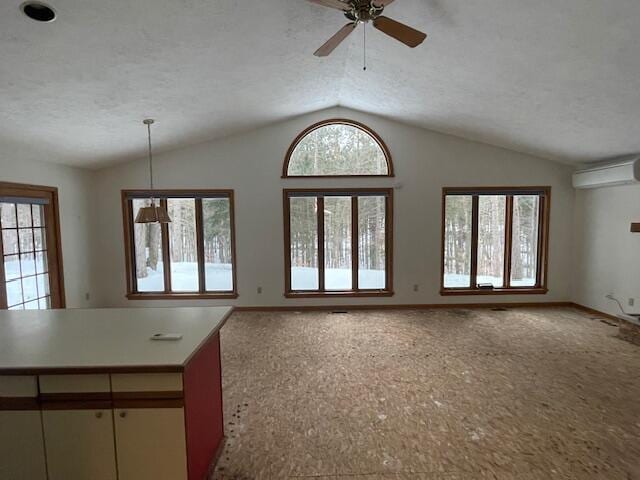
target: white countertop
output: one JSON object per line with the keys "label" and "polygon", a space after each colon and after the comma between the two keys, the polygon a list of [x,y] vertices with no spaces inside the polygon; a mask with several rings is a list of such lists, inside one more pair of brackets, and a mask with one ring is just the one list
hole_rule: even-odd
{"label": "white countertop", "polygon": [[[184,308],[137,308],[0,311],[0,374],[52,371],[59,369],[80,369],[90,371],[136,371],[153,370],[180,371],[190,357],[208,337],[220,329],[232,311],[232,307],[188,307]],[[177,341],[154,341],[149,338],[156,333],[179,333],[184,337]]]}

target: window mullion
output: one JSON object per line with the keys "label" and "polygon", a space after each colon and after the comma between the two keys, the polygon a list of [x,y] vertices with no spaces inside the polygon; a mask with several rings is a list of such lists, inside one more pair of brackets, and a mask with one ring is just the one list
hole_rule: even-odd
{"label": "window mullion", "polygon": [[205,293],[206,289],[205,280],[205,270],[204,247],[204,237],[203,214],[203,206],[201,198],[195,198],[195,218],[196,242],[198,273],[199,293]]}
{"label": "window mullion", "polygon": [[538,198],[538,227],[536,273],[536,287],[541,287],[543,282],[543,251],[545,256],[548,248],[546,244],[546,232],[545,227],[548,228],[547,207],[548,198],[544,195],[540,195]]}
{"label": "window mullion", "polygon": [[358,241],[358,224],[359,220],[358,215],[358,197],[354,195],[351,198],[351,210],[352,234],[351,232],[352,240],[352,250],[351,254],[352,266],[352,291],[359,291],[358,278],[359,260]]}
{"label": "window mullion", "polygon": [[128,249],[130,258],[129,259],[129,266],[130,270],[129,279],[131,283],[131,289],[134,293],[138,293],[138,285],[136,271],[136,258],[135,235],[134,229],[135,225],[133,215],[133,199],[126,199],[126,217],[128,238],[129,244]]}
{"label": "window mullion", "polygon": [[471,288],[477,288],[478,246],[479,216],[479,195],[472,195],[472,215],[471,248],[471,258],[470,281]]}
{"label": "window mullion", "polygon": [[291,292],[292,288],[291,281],[292,269],[291,256],[292,258],[291,237],[291,198],[285,190],[283,193],[284,218],[285,226],[284,236],[285,242],[285,293]]}
{"label": "window mullion", "polygon": [[511,269],[512,249],[513,215],[513,195],[508,195],[506,198],[505,227],[505,238],[504,245],[505,243],[504,260],[504,278],[503,285],[506,289],[511,287]]}
{"label": "window mullion", "polygon": [[393,290],[393,265],[392,261],[393,255],[393,201],[391,195],[385,195],[385,212],[384,210],[385,217],[385,290]]}
{"label": "window mullion", "polygon": [[[163,267],[165,288],[164,293],[171,293],[172,289],[171,282],[170,246],[169,238],[168,223],[161,223],[161,232],[163,263]],[[167,199],[160,199],[160,205],[168,212],[167,203]]]}
{"label": "window mullion", "polygon": [[[8,307],[6,292],[6,279],[5,274],[3,257],[4,251],[2,236],[0,233],[0,309],[7,309]],[[16,229],[17,234],[18,236],[18,229]],[[0,228],[2,226],[0,223]]]}
{"label": "window mullion", "polygon": [[324,293],[325,289],[325,262],[324,239],[325,234],[324,229],[324,197],[320,196],[317,199],[317,218],[318,240],[318,269],[319,291]]}

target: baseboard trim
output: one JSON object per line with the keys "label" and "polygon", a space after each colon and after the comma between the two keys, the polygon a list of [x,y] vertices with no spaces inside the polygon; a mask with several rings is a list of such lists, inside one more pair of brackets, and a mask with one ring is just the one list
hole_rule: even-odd
{"label": "baseboard trim", "polygon": [[316,311],[345,310],[415,310],[464,308],[468,309],[513,308],[538,308],[561,307],[574,307],[579,308],[573,302],[565,301],[560,302],[506,302],[484,303],[449,303],[427,304],[379,304],[333,305],[265,306],[237,306],[233,309],[238,312],[247,311],[263,311],[267,312],[272,311]]}
{"label": "baseboard trim", "polygon": [[613,320],[618,321],[620,320],[617,316],[609,314],[577,303],[571,303],[571,306],[574,308],[589,314],[594,315],[601,316]]}

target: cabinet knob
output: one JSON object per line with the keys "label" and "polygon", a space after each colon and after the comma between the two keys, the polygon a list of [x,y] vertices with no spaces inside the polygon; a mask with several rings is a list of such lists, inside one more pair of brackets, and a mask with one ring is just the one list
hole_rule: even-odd
{"label": "cabinet knob", "polygon": [[99,419],[102,418],[103,414],[104,413],[99,411],[95,413],[95,417]]}
{"label": "cabinet knob", "polygon": [[119,414],[119,415],[121,418],[125,418],[127,414],[126,411],[121,411]]}

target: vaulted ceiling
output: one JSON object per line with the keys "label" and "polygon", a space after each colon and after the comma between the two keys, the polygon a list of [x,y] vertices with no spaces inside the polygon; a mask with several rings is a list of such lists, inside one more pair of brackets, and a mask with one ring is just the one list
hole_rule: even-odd
{"label": "vaulted ceiling", "polygon": [[319,59],[311,53],[347,22],[340,12],[299,0],[50,0],[59,15],[55,22],[43,24],[27,19],[18,8],[22,0],[5,0],[0,3],[0,155],[93,167],[145,154],[146,133],[140,121],[149,116],[156,118],[155,138],[158,149],[167,150],[248,129],[310,111],[340,105],[386,116],[419,126],[566,162],[588,161],[640,151],[640,57],[636,41],[640,25],[640,3],[636,0],[483,0],[396,0],[384,14],[428,33],[427,41],[413,50],[367,26],[367,71],[363,71],[362,29],[353,33],[330,57]]}

